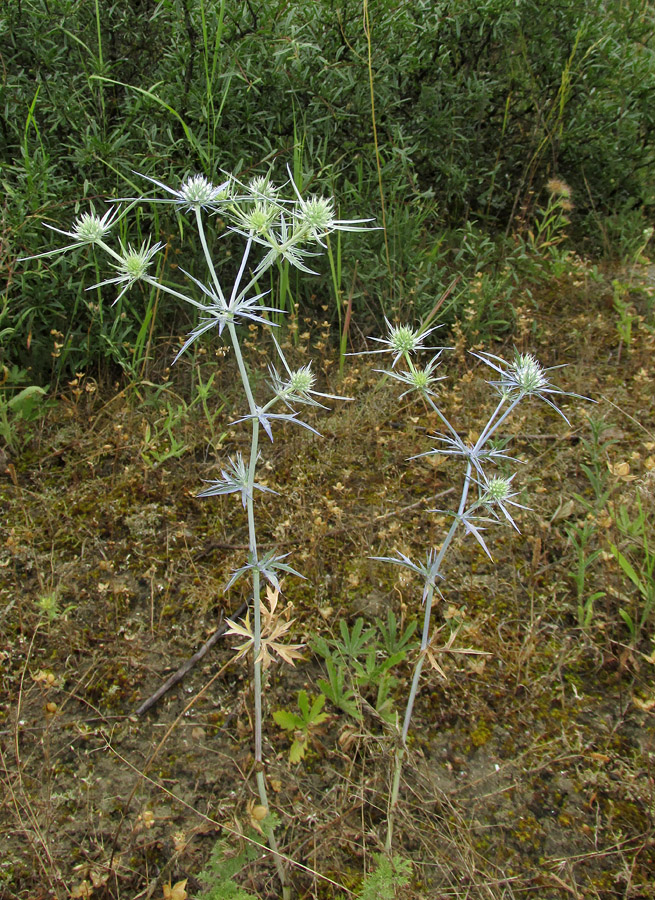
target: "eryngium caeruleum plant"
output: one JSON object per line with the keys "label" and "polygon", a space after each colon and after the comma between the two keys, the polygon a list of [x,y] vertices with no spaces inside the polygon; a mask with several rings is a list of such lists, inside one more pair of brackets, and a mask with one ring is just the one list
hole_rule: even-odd
{"label": "eryngium caeruleum plant", "polygon": [[[199,497],[238,493],[247,512],[249,543],[247,559],[230,577],[226,590],[242,577],[250,577],[252,593],[252,623],[249,614],[244,625],[231,624],[231,632],[244,636],[253,656],[255,770],[261,806],[257,816],[267,834],[285,896],[290,892],[272,826],[265,824],[268,805],[262,749],[262,667],[270,657],[262,625],[261,580],[278,592],[282,574],[299,574],[275,549],[262,554],[258,549],[254,505],[255,492],[269,490],[255,480],[261,430],[272,442],[274,429],[285,422],[319,433],[300,418],[300,407],[321,407],[323,399],[341,399],[316,391],[316,379],[310,364],[293,370],[274,336],[272,342],[278,363],[269,365],[266,398],[257,398],[242,353],[238,326],[254,323],[274,330],[279,311],[265,305],[265,294],[256,289],[271,266],[284,262],[305,273],[315,274],[307,263],[326,246],[324,241],[333,231],[360,231],[367,220],[338,220],[332,200],[321,196],[302,197],[291,177],[287,199],[269,176],[254,178],[246,184],[229,175],[215,185],[203,175],[190,175],[177,189],[151,178],[147,178],[163,196],[131,198],[118,202],[100,216],[94,209],[78,217],[70,231],[57,230],[71,242],[45,256],[91,246],[106,255],[115,274],[88,289],[116,289],[115,303],[139,281],[195,307],[199,318],[175,359],[212,328],[227,336],[236,359],[247,407],[236,422],[250,422],[251,439],[248,459],[239,454],[227,460],[219,478],[209,483]],[[109,244],[112,229],[137,202],[170,204],[193,217],[207,270],[203,281],[181,270],[195,284],[200,301],[154,277],[151,269],[164,245],[147,238],[140,246]],[[228,286],[221,280],[221,253],[216,260],[207,243],[206,218],[218,215],[226,222],[228,231],[240,237],[244,245],[236,276]],[[287,662],[293,662],[294,648],[275,642],[275,649]],[[267,617],[273,622],[274,600]]]}
{"label": "eryngium caeruleum plant", "polygon": [[[499,397],[496,406],[475,442],[468,442],[461,437],[436,404],[434,387],[441,378],[436,375],[444,348],[429,348],[425,342],[437,328],[416,329],[403,325],[394,326],[387,321],[387,337],[374,339],[383,347],[369,352],[392,354],[392,366],[384,374],[398,381],[406,389],[401,396],[417,393],[441,421],[444,431],[433,436],[434,447],[419,456],[443,454],[460,458],[465,466],[459,502],[455,510],[430,510],[452,518],[451,525],[438,549],[429,549],[424,560],[415,562],[399,551],[396,557],[376,557],[383,561],[406,568],[419,576],[423,583],[422,600],[425,609],[420,652],[415,667],[395,757],[391,794],[389,800],[386,849],[391,850],[395,807],[397,803],[403,759],[422,668],[426,659],[441,672],[437,658],[440,652],[453,652],[452,637],[444,647],[436,647],[436,633],[430,638],[431,615],[435,592],[441,597],[440,584],[444,582],[443,568],[444,558],[459,528],[473,536],[487,555],[491,558],[483,533],[490,525],[504,522],[518,531],[511,509],[524,508],[514,499],[518,494],[512,489],[516,472],[509,476],[494,474],[491,467],[500,462],[509,463],[517,461],[492,444],[492,437],[522,401],[534,397],[541,399],[568,421],[555,404],[555,398],[565,394],[550,383],[550,369],[543,368],[531,354],[519,354],[509,363],[489,353],[472,354],[496,372],[497,377],[488,383]],[[421,351],[433,350],[432,358],[421,368],[412,358]],[[401,362],[407,367],[403,370],[398,367]]]}

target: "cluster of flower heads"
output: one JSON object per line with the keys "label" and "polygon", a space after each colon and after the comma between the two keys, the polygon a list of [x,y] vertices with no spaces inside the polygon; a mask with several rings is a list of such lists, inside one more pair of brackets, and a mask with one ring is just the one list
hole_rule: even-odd
{"label": "cluster of flower heads", "polygon": [[[499,377],[488,382],[500,396],[499,403],[476,441],[469,443],[461,437],[435,403],[434,385],[443,379],[435,376],[444,348],[426,347],[426,340],[437,328],[414,329],[406,325],[394,325],[386,319],[387,332],[385,337],[372,339],[383,347],[367,353],[388,353],[393,357],[390,370],[378,370],[407,387],[401,397],[416,391],[445,425],[445,432],[432,435],[438,445],[414,458],[439,454],[460,457],[467,465],[466,487],[458,510],[432,510],[452,517],[464,527],[466,533],[473,535],[487,555],[492,558],[482,534],[487,524],[504,520],[519,531],[509,508],[526,509],[516,501],[517,493],[512,490],[514,475],[487,474],[488,465],[506,461],[519,462],[490,443],[492,437],[516,406],[525,398],[538,397],[569,422],[553,400],[554,396],[581,396],[563,391],[552,385],[549,373],[560,366],[545,368],[530,354],[516,353],[514,359],[508,362],[493,354],[472,353],[496,372]],[[377,557],[381,560],[403,566],[421,575],[425,581],[424,600],[429,586],[435,587],[444,553],[430,553],[426,564],[415,564],[399,551],[398,557]],[[424,350],[431,350],[434,354],[427,364],[420,368],[413,358]],[[477,487],[477,498],[467,504],[468,487],[471,483]],[[404,371],[396,368],[401,360],[408,366]]]}
{"label": "cluster of flower heads", "polygon": [[[141,176],[165,193],[164,197],[126,198],[100,216],[93,208],[76,219],[69,232],[48,225],[51,229],[73,240],[66,246],[27,258],[44,257],[90,245],[98,246],[112,257],[117,276],[92,286],[88,290],[113,284],[121,288],[115,302],[138,281],[153,281],[149,268],[164,244],[147,242],[138,247],[121,245],[118,252],[105,242],[113,226],[120,220],[121,202],[133,203],[142,200],[175,205],[182,212],[193,213],[199,218],[202,212],[225,216],[230,231],[243,235],[248,241],[263,246],[267,252],[253,272],[258,277],[278,259],[284,259],[298,269],[314,274],[305,261],[316,253],[306,248],[313,243],[325,247],[324,239],[335,231],[359,231],[369,220],[342,220],[337,218],[333,199],[317,196],[303,198],[290,175],[293,199],[281,198],[282,188],[274,184],[268,176],[254,177],[246,185],[233,176],[228,176],[216,185],[203,175],[193,174],[184,179],[177,189],[149,176]],[[203,307],[214,322],[206,322],[198,335],[214,325],[245,318],[257,321],[252,305],[260,298],[245,298],[243,291],[226,302],[216,282],[210,287],[199,285],[211,302]]]}
{"label": "cluster of flower heads", "polygon": [[[289,171],[290,196],[283,197],[283,186],[277,186],[269,176],[258,176],[245,183],[233,176],[225,176],[216,185],[202,174],[189,175],[177,188],[149,176],[143,176],[159,193],[153,197],[123,198],[101,215],[93,208],[76,219],[70,231],[53,228],[71,241],[63,247],[38,255],[42,257],[92,245],[109,255],[113,275],[87,289],[117,288],[116,303],[139,281],[189,303],[199,311],[198,323],[188,336],[175,359],[208,330],[217,328],[220,336],[226,327],[236,342],[234,327],[245,322],[275,326],[271,316],[278,311],[263,304],[266,293],[257,292],[257,281],[273,263],[283,260],[300,270],[312,273],[306,261],[317,254],[316,246],[325,248],[327,236],[336,231],[362,231],[370,220],[339,220],[333,199],[320,196],[302,197]],[[208,274],[206,283],[180,269],[198,291],[192,298],[152,275],[163,243],[146,240],[139,247],[119,241],[117,250],[109,243],[111,231],[130,207],[146,198],[150,202],[167,204],[195,217],[199,238],[205,254]],[[294,406],[322,406],[325,399],[346,399],[318,392],[311,365],[290,369],[278,342],[273,339],[281,367],[269,366],[270,399],[261,405],[250,401],[250,412],[236,421],[254,420],[273,441],[273,422],[291,422],[316,433],[314,428],[299,418]],[[229,231],[246,239],[238,272],[229,292],[223,289],[205,236],[204,217],[220,214]],[[238,493],[245,508],[252,500],[254,491],[270,491],[254,480],[257,453],[247,464],[240,454],[229,460],[218,479],[208,482],[200,497]],[[228,587],[248,571],[256,571],[279,590],[278,573],[297,573],[273,551],[260,559],[252,552],[246,565],[234,572]],[[250,263],[250,254],[254,247],[264,251],[258,263]]]}
{"label": "cluster of flower heads", "polygon": [[[132,204],[146,198],[125,198],[101,215],[92,209],[77,218],[69,232],[49,226],[73,241],[67,245],[31,258],[38,258],[92,245],[108,253],[115,275],[90,286],[88,290],[112,286],[118,289],[115,304],[138,282],[151,285],[194,306],[200,313],[198,321],[175,357],[175,361],[199,338],[215,327],[221,336],[224,328],[246,323],[274,325],[270,317],[278,311],[262,302],[267,293],[253,293],[253,289],[265,270],[278,260],[284,260],[302,271],[311,272],[304,261],[317,253],[306,248],[313,243],[323,247],[326,236],[337,230],[362,231],[369,220],[342,220],[337,218],[333,199],[318,196],[302,197],[289,173],[292,199],[282,199],[282,186],[275,185],[269,176],[257,176],[245,184],[231,175],[215,184],[201,174],[189,175],[177,189],[149,176],[142,176],[165,195],[147,198],[151,202],[171,204],[182,212],[195,214],[201,240],[209,261],[202,216],[220,214],[228,223],[228,230],[246,238],[246,247],[237,277],[227,297],[211,262],[208,282],[204,283],[183,269],[183,273],[199,289],[202,300],[197,300],[156,279],[151,270],[164,244],[147,240],[137,247],[120,243],[117,251],[107,241],[112,228],[121,219],[121,202]],[[271,423],[275,420],[289,421],[315,431],[299,419],[290,404],[321,405],[317,398],[337,399],[315,391],[313,373],[308,365],[294,372],[288,366],[279,345],[274,343],[285,370],[283,375],[271,366],[269,382],[274,394],[270,401],[239,421],[256,418],[268,436],[273,439]],[[252,245],[263,247],[266,253],[254,268],[246,285],[241,287]],[[289,409],[289,413],[273,413],[272,408],[279,400]]]}

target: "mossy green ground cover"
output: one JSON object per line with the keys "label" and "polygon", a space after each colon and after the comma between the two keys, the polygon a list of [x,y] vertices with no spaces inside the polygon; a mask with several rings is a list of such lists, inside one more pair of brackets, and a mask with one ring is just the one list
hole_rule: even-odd
{"label": "mossy green ground cover", "polygon": [[[229,663],[238,640],[223,637],[191,672],[142,717],[135,710],[247,598],[238,585],[226,596],[222,589],[248,547],[245,515],[237,497],[197,500],[196,493],[228,454],[243,449],[246,433],[235,425],[233,360],[201,355],[203,382],[213,373],[222,410],[211,424],[195,405],[192,368],[152,369],[148,381],[99,385],[82,374],[62,385],[40,420],[19,423],[0,480],[2,649],[0,897],[157,897],[185,878],[189,897],[198,894],[197,876],[217,839],[246,830],[255,821],[248,670],[242,662]],[[414,863],[410,898],[644,898],[654,896],[653,757],[655,751],[652,616],[633,637],[618,611],[640,612],[640,596],[610,550],[617,542],[637,566],[639,551],[615,524],[622,507],[632,516],[642,503],[652,540],[655,457],[653,340],[648,271],[618,273],[633,284],[634,327],[630,347],[620,345],[610,277],[591,283],[578,271],[537,292],[532,313],[518,313],[512,342],[550,366],[566,363],[557,380],[563,388],[599,401],[569,400],[570,428],[542,403],[527,404],[507,429],[512,454],[521,458],[519,536],[508,528],[488,532],[493,564],[471,538],[455,545],[434,622],[446,639],[457,628],[456,648],[486,653],[438,656],[445,676],[426,671],[418,699],[396,820],[396,850]],[[263,451],[262,483],[280,492],[260,499],[261,543],[282,548],[308,580],[287,579],[279,607],[290,602],[290,642],[339,636],[339,621],[372,623],[392,609],[403,627],[420,615],[420,592],[405,572],[370,561],[372,555],[420,554],[442,536],[444,522],[427,508],[447,504],[458,467],[434,457],[406,462],[429,447],[428,433],[439,426],[409,399],[400,411],[394,390],[364,357],[350,359],[339,382],[326,326],[301,319],[287,352],[300,363],[318,358],[326,390],[353,396],[355,401],[311,419],[324,437],[289,429]],[[308,650],[294,669],[276,662],[268,672],[265,759],[278,813],[281,851],[307,868],[290,870],[296,896],[330,898],[339,893],[322,875],[353,891],[384,840],[392,739],[370,689],[357,696],[359,718],[326,703],[329,719],[312,729],[303,761],[289,764],[290,737],[269,716],[276,709],[294,710],[299,689],[314,697],[325,671],[321,657]],[[493,400],[460,329],[454,328],[439,399],[449,420],[474,435]],[[598,597],[588,627],[580,627],[571,527],[590,526],[589,552],[601,551],[588,570],[585,591]],[[274,868],[266,858],[245,868],[239,878],[253,895],[276,897]],[[594,456],[607,493],[601,505],[582,466],[593,467],[589,416],[607,426]],[[412,657],[395,669],[394,703],[402,711]],[[164,425],[171,407],[180,410],[172,428],[183,450],[167,459],[171,437]],[[265,359],[269,351],[253,328],[250,353]],[[511,355],[510,343],[483,346],[489,352]]]}

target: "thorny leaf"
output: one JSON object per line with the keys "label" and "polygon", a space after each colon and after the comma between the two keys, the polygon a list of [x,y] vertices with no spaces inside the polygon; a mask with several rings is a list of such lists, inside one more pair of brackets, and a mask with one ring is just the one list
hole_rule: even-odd
{"label": "thorny leaf", "polygon": [[[293,666],[296,659],[303,659],[300,650],[305,644],[285,644],[280,642],[296,619],[282,619],[282,615],[289,612],[290,603],[283,612],[276,612],[279,596],[279,590],[266,585],[266,598],[269,604],[269,608],[262,604],[261,621],[261,640],[260,649],[257,661],[261,663],[265,671],[273,661],[273,653],[277,653],[282,660]],[[239,659],[248,653],[254,641],[254,636],[250,620],[250,612],[248,612],[241,624],[228,619],[229,626],[225,633],[238,635],[246,638],[246,642],[234,648],[238,651],[234,659]]]}
{"label": "thorny leaf", "polygon": [[444,625],[434,631],[430,641],[424,651],[426,657],[432,667],[441,675],[444,680],[447,680],[447,676],[437,661],[437,655],[447,653],[466,655],[487,656],[492,655],[484,651],[478,650],[471,648],[454,648],[453,644],[461,629],[461,626],[451,631],[447,641],[441,646],[436,646],[436,639],[440,633],[446,626]]}

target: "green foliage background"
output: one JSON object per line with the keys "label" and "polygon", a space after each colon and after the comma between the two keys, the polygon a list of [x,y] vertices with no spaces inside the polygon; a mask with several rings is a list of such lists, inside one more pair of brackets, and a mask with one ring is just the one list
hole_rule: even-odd
{"label": "green foliage background", "polygon": [[[87,294],[84,289],[104,275],[87,252],[24,264],[17,258],[60,245],[60,237],[42,227],[46,222],[67,230],[78,213],[104,198],[133,196],[145,188],[135,171],[175,185],[186,173],[200,171],[217,181],[220,169],[255,175],[273,166],[278,181],[286,177],[287,164],[305,191],[332,192],[344,217],[373,215],[382,222],[378,160],[387,227],[388,255],[382,231],[348,237],[335,291],[350,295],[359,320],[393,313],[400,303],[417,316],[427,313],[455,273],[466,276],[498,266],[508,237],[527,225],[549,177],[563,177],[573,190],[577,236],[593,251],[623,248],[637,241],[654,203],[655,10],[648,0],[392,0],[369,0],[367,33],[363,0],[160,0],[118,0],[111,4],[81,0],[5,0],[1,17],[0,160],[4,199],[0,225],[0,265],[6,282],[0,312],[3,365],[30,368],[35,381],[81,369],[126,368],[151,297],[130,293],[116,313],[106,308],[113,298]],[[127,241],[151,232],[170,241],[168,262],[174,261],[183,225],[158,209],[144,209]],[[188,329],[187,313],[163,301],[157,307],[156,334],[162,337]],[[305,309],[327,302],[325,284],[308,280],[291,288]],[[374,91],[379,158],[373,141],[371,77]]]}

